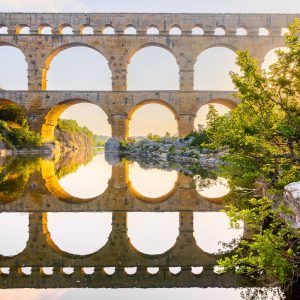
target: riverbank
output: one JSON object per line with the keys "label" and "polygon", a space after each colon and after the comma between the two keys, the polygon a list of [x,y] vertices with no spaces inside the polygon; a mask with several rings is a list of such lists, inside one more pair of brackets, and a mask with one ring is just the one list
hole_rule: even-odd
{"label": "riverbank", "polygon": [[121,153],[130,159],[139,161],[141,160],[145,160],[163,164],[166,162],[171,162],[185,164],[193,164],[205,167],[214,168],[225,163],[221,159],[226,153],[226,151],[215,150],[211,150],[207,148],[201,148],[198,146],[193,146],[193,138],[186,139],[178,138],[163,138],[158,140],[150,140],[146,139],[133,143],[128,142],[121,148]]}

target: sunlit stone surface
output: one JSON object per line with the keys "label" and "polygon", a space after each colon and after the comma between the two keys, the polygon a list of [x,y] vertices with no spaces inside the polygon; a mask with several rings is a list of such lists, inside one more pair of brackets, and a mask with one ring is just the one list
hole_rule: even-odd
{"label": "sunlit stone surface", "polygon": [[0,255],[7,256],[12,256],[16,255],[24,250],[26,246],[27,241],[29,237],[28,229],[29,221],[29,213],[0,213],[0,241],[1,239],[0,248]]}

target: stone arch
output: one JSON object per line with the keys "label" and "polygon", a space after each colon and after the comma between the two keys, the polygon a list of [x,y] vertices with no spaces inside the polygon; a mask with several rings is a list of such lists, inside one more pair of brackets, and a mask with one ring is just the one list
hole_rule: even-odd
{"label": "stone arch", "polygon": [[[89,24],[84,24],[80,26],[80,34],[94,34],[94,28]],[[87,31],[89,32],[86,32]]]}
{"label": "stone arch", "polygon": [[64,29],[69,28],[73,29],[72,30],[72,31],[74,30],[71,24],[67,23],[66,23],[59,25],[58,29],[58,33],[61,34],[65,34],[63,33]]}
{"label": "stone arch", "polygon": [[[234,88],[231,78],[229,76],[229,71],[239,72],[239,69],[235,63],[236,57],[236,53],[237,49],[234,45],[225,43],[218,43],[220,44],[213,43],[215,44],[207,45],[198,55],[196,61],[194,65],[194,89],[207,90],[233,90]],[[208,70],[205,72],[202,70]]]}
{"label": "stone arch", "polygon": [[[0,249],[0,257],[3,258],[12,257],[24,252],[27,246],[29,238],[29,213],[0,213],[0,235],[2,243]],[[8,248],[12,247],[12,249]]]}
{"label": "stone arch", "polygon": [[[221,115],[235,108],[238,104],[238,103],[231,99],[219,98],[217,98],[213,99],[206,99],[206,101],[199,106],[196,113],[196,117],[194,121],[194,126],[196,130],[199,123],[200,124],[206,126],[205,120],[207,112],[208,112],[208,107],[206,107],[210,104],[218,104],[224,106],[224,108],[223,109],[220,105],[219,107]],[[218,107],[217,110],[218,112]]]}
{"label": "stone arch", "polygon": [[164,44],[155,42],[147,42],[149,43],[144,43],[140,45],[138,46],[140,47],[135,48],[130,51],[129,51],[127,63],[129,64],[132,58],[138,51],[151,46],[156,47],[162,48],[166,50],[170,53],[172,54],[178,64],[177,60],[178,61],[176,54],[173,50],[173,49]]}
{"label": "stone arch", "polygon": [[54,137],[54,133],[55,127],[61,114],[67,109],[73,105],[75,104],[84,103],[88,103],[97,105],[100,109],[102,109],[105,114],[108,115],[108,113],[104,108],[97,104],[96,104],[89,100],[83,99],[68,99],[57,103],[47,112],[44,118],[44,122],[42,128],[41,136],[43,141],[46,142],[52,141]]}
{"label": "stone arch", "polygon": [[278,59],[277,56],[276,52],[277,50],[288,51],[288,48],[285,46],[276,46],[271,49],[268,49],[265,54],[262,60],[262,64],[261,66],[265,71],[269,71],[269,67],[273,64],[276,63],[277,59]]}
{"label": "stone arch", "polygon": [[161,105],[166,108],[173,114],[175,119],[177,122],[177,133],[178,131],[178,118],[179,120],[178,114],[175,108],[164,100],[156,99],[147,99],[136,103],[133,107],[129,110],[127,119],[126,124],[126,136],[128,136],[129,130],[129,126],[130,120],[131,120],[134,113],[140,108],[148,104],[156,104]]}
{"label": "stone arch", "polygon": [[[53,30],[51,25],[47,23],[42,23],[44,24],[40,24],[38,28],[38,34],[44,34],[43,31],[45,28],[49,28],[51,29],[51,33],[52,35],[52,30]],[[49,32],[48,34],[50,34]]]}
{"label": "stone arch", "polygon": [[[30,27],[26,24],[20,24],[16,26],[16,34],[30,34]],[[27,29],[28,27],[29,31],[28,33],[22,33],[22,30],[26,28]]]}
{"label": "stone arch", "polygon": [[76,204],[81,203],[87,203],[92,201],[103,195],[109,190],[108,184],[105,191],[99,195],[91,198],[81,198],[73,196],[70,194],[62,187],[56,174],[55,163],[53,160],[42,160],[41,165],[41,172],[43,179],[44,180],[46,189],[59,200],[64,202],[67,203],[72,203]]}
{"label": "stone arch", "polygon": [[[1,85],[1,82],[0,84],[0,88],[2,88],[10,90],[21,90],[23,89],[28,90],[28,69],[29,65],[28,60],[29,58],[26,56],[24,51],[15,45],[11,43],[4,42],[0,42],[0,50],[2,46],[3,47],[10,47],[15,51],[16,49],[16,55],[23,55],[24,62],[25,62],[24,66],[25,70],[24,75],[19,69],[16,75],[15,73],[13,77],[14,79],[18,74],[18,77],[21,73],[22,78],[25,82],[23,83],[27,86],[24,88],[20,87],[16,88],[15,87],[11,88],[12,87],[8,88],[6,87]],[[19,78],[17,77],[16,81],[20,81],[21,78],[19,76]],[[5,68],[2,64],[2,70],[6,69]],[[7,79],[8,79],[7,75],[7,71],[5,77]],[[15,59],[14,64],[17,64],[17,62]]]}
{"label": "stone arch", "polygon": [[[127,213],[127,219],[128,235],[130,247],[136,251],[139,255],[150,257],[159,257],[164,256],[173,251],[176,246],[176,242],[179,236],[179,212],[173,212],[166,213],[150,212],[144,213],[138,212],[134,212],[130,213]],[[134,226],[137,222],[139,226]],[[140,242],[142,238],[144,242]],[[152,230],[156,230],[156,233]]]}
{"label": "stone arch", "polygon": [[[128,85],[129,85],[128,89],[131,89],[130,84],[138,87],[131,88],[135,90],[171,90],[175,90],[179,89],[179,83],[180,79],[179,72],[179,61],[173,49],[162,43],[151,42],[149,43],[144,43],[140,45],[136,48],[129,51],[127,61]],[[168,84],[173,87],[157,87],[157,85],[160,85],[161,80],[158,83],[158,80],[154,81],[150,81],[150,87],[152,82],[152,87],[148,88],[140,87],[142,80],[140,76],[136,76],[141,67],[141,63],[146,70],[150,71],[149,73],[141,73],[149,76],[150,74],[152,79],[155,71],[160,73],[161,78],[166,71],[164,79],[169,80]],[[164,60],[168,61],[168,68],[164,69],[160,69],[160,65],[155,64],[159,61],[159,57]],[[135,61],[135,64],[130,64],[133,58],[136,54],[140,54]],[[151,63],[151,60],[153,64],[153,68],[150,68],[146,65]],[[145,60],[143,56],[148,56],[148,60]],[[138,78],[130,80],[132,77],[136,77]],[[138,71],[135,66],[139,65]],[[139,52],[145,50],[145,52]],[[176,87],[174,86],[176,83]]]}
{"label": "stone arch", "polygon": [[169,199],[175,194],[178,189],[179,183],[179,178],[177,173],[177,178],[172,188],[168,192],[163,195],[156,197],[152,197],[144,195],[135,188],[132,183],[130,176],[130,167],[127,163],[126,168],[126,180],[128,189],[131,195],[143,202],[153,204],[157,203],[161,203]]}
{"label": "stone arch", "polygon": [[125,33],[123,34],[131,35],[135,35],[137,34],[137,30],[135,25],[131,24],[130,24],[126,25],[126,26],[123,31]]}
{"label": "stone arch", "polygon": [[[57,239],[57,234],[53,233],[53,228],[49,228],[49,225],[51,226],[51,223],[49,224],[49,219],[53,216],[54,218],[58,216],[58,219],[63,219],[64,225],[66,221],[66,216],[69,218],[68,223],[74,217],[75,221],[79,218],[81,218],[84,213],[79,214],[73,213],[66,213],[62,216],[56,213],[51,213],[49,218],[49,213],[45,212],[42,215],[42,219],[43,231],[44,235],[49,246],[56,252],[61,255],[69,257],[88,257],[96,253],[105,247],[105,246],[109,241],[110,236],[112,231],[112,213],[97,213],[102,214],[101,219],[104,217],[103,220],[98,220],[95,218],[91,221],[90,227],[86,234],[82,235],[81,239],[78,235],[78,231],[76,234],[76,244],[82,245],[82,241],[89,232],[91,230],[94,228],[99,229],[94,225],[95,221],[103,221],[108,227],[105,231],[104,238],[107,241],[102,241],[97,245],[97,249],[93,249],[88,246],[85,252],[81,252],[80,249],[76,249],[76,251],[80,251],[81,253],[77,252],[77,253],[72,252],[72,249],[67,248],[63,250],[64,246],[59,244],[63,243]],[[79,221],[73,222],[73,226],[68,227],[72,229],[75,224]],[[68,238],[69,235],[64,234],[64,238]],[[71,237],[69,237],[69,241],[73,242],[72,241]],[[71,214],[68,216],[65,214]],[[88,239],[89,241],[92,239]]]}
{"label": "stone arch", "polygon": [[[45,60],[43,69],[42,70],[42,90],[46,90],[47,88],[47,73],[50,67],[50,65],[54,58],[61,52],[70,48],[77,47],[86,47],[96,51],[102,55],[106,60],[108,63],[109,61],[109,59],[107,55],[102,52],[98,49],[88,44],[78,43],[68,43],[70,44],[65,44],[57,48],[49,54]],[[110,65],[108,64],[110,71],[112,72]]]}

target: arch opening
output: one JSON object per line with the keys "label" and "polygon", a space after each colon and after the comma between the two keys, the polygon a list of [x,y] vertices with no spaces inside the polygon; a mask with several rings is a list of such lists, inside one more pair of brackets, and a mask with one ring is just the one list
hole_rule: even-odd
{"label": "arch opening", "polygon": [[27,242],[29,238],[29,213],[0,213],[0,237],[2,242],[0,244],[0,255],[7,256],[14,256],[22,252],[26,247]]}
{"label": "arch opening", "polygon": [[234,245],[237,246],[243,234],[243,224],[244,223],[240,222],[240,228],[234,229],[230,227],[230,221],[228,216],[223,212],[193,212],[194,222],[194,232],[193,234],[195,238],[197,245],[204,251],[208,253],[215,254],[221,252],[227,252],[226,249],[222,245],[222,243],[229,243],[234,241]]}
{"label": "arch opening", "polygon": [[21,24],[17,26],[16,29],[16,34],[30,34],[30,29],[28,25],[24,24]]}
{"label": "arch opening", "polygon": [[182,33],[182,32],[181,28],[177,25],[176,25],[172,27],[169,32],[170,35],[181,35]]}
{"label": "arch opening", "polygon": [[240,71],[238,66],[235,63],[236,57],[236,53],[228,47],[224,46],[215,46],[207,49],[201,53],[198,57],[194,66],[194,90],[213,90],[230,91],[234,90],[234,84],[233,84],[229,73],[232,71],[237,73]]}
{"label": "arch opening", "polygon": [[197,112],[196,117],[194,121],[194,128],[197,130],[200,126],[205,128],[207,125],[207,115],[209,111],[209,105],[213,105],[215,109],[220,116],[224,115],[229,112],[236,107],[236,103],[233,102],[229,100],[223,99],[216,99],[209,102],[209,103],[202,106],[201,106]]}
{"label": "arch opening", "polygon": [[0,26],[0,34],[8,34],[8,28],[5,26]]}
{"label": "arch opening", "polygon": [[[175,192],[177,188],[177,184],[178,176],[176,171],[169,171],[157,169],[144,169],[139,166],[138,163],[135,162],[129,165],[129,189],[132,195],[141,200],[145,202],[152,203],[157,203],[162,202],[167,199],[171,197]],[[162,185],[162,181],[164,184]]]}
{"label": "arch opening", "polygon": [[47,35],[51,35],[52,33],[52,27],[48,24],[43,24],[39,26],[38,31],[39,34]]}
{"label": "arch opening", "polygon": [[268,36],[269,34],[269,30],[266,28],[259,28],[259,30],[258,35],[261,36]]}
{"label": "arch opening", "polygon": [[115,34],[115,30],[114,27],[110,26],[106,26],[103,31],[103,34],[106,35],[113,35]]}
{"label": "arch opening", "polygon": [[98,106],[94,104],[89,101],[82,99],[70,99],[57,104],[47,113],[42,129],[41,137],[44,142],[49,142],[53,141],[55,133],[55,128],[58,123],[58,118],[64,119],[75,120],[79,126],[85,126],[91,130],[95,134],[102,135],[107,137],[111,136],[111,128],[108,122],[108,118],[105,112]]}
{"label": "arch opening", "polygon": [[124,31],[124,34],[129,35],[136,35],[137,32],[135,27],[132,25],[128,25]]}
{"label": "arch opening", "polygon": [[43,70],[42,89],[55,90],[112,90],[112,79],[111,81],[112,74],[106,58],[98,51],[88,46],[79,44],[69,44],[55,50],[47,59]]}
{"label": "arch opening", "polygon": [[60,26],[59,31],[60,34],[65,35],[72,35],[73,33],[73,28],[69,25],[68,24]]}
{"label": "arch opening", "polygon": [[271,65],[277,62],[278,58],[276,51],[280,50],[281,51],[287,52],[288,50],[288,48],[286,47],[279,47],[271,50],[266,54],[264,58],[264,62],[262,64],[262,69],[266,71],[267,72],[269,72],[270,68]]}
{"label": "arch opening", "polygon": [[239,36],[246,36],[248,34],[246,29],[243,27],[241,27],[236,30],[236,35]]}
{"label": "arch opening", "polygon": [[88,213],[83,212],[79,213],[43,213],[43,221],[44,233],[50,246],[58,252],[63,252],[75,255],[89,255],[98,251],[107,243],[112,229],[112,213],[110,212],[93,213],[89,212]]}
{"label": "arch opening", "polygon": [[87,25],[86,25],[82,27],[81,30],[81,34],[86,35],[92,35],[94,34],[94,30],[91,26]]}
{"label": "arch opening", "polygon": [[171,249],[174,245],[179,234],[179,213],[177,212],[160,213],[154,212],[131,212],[127,214],[128,234],[131,243],[135,249],[142,253],[152,255],[158,255],[166,252]]}
{"label": "arch opening", "polygon": [[128,131],[130,137],[147,137],[149,134],[161,136],[170,136],[178,134],[177,114],[174,108],[165,102],[160,100],[146,100],[137,104],[129,113]]}
{"label": "arch opening", "polygon": [[281,35],[283,36],[287,33],[289,33],[289,29],[285,27],[281,29]]}
{"label": "arch opening", "polygon": [[128,67],[128,90],[179,90],[179,67],[172,52],[166,49],[161,45],[146,45],[131,55]]}
{"label": "arch opening", "polygon": [[147,32],[146,30],[147,35],[159,35],[160,32],[159,31],[158,27],[157,27],[153,25],[151,25],[147,30]]}
{"label": "arch opening", "polygon": [[204,31],[202,27],[200,26],[195,26],[192,30],[192,35],[203,35],[204,33]]}
{"label": "arch opening", "polygon": [[215,27],[214,35],[221,36],[225,35],[226,33],[225,29],[222,27],[217,27],[216,29]]}
{"label": "arch opening", "polygon": [[28,90],[28,72],[27,74],[28,65],[26,61],[25,56],[22,51],[17,48],[13,46],[7,45],[0,45],[0,63],[1,67],[0,76],[0,89],[15,90]]}

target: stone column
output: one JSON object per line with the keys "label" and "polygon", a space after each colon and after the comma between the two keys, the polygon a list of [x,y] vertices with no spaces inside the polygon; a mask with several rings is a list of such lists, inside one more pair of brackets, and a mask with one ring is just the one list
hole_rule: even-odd
{"label": "stone column", "polygon": [[[181,90],[187,91],[195,89],[194,88],[194,67],[195,59],[191,53],[184,54],[192,57],[186,57],[178,59],[179,71],[180,91]],[[181,50],[184,51],[186,50]]]}
{"label": "stone column", "polygon": [[120,162],[112,166],[112,170],[111,183],[112,188],[117,189],[127,189],[128,171],[128,169],[127,162]]}
{"label": "stone column", "polygon": [[109,139],[105,145],[105,151],[108,152],[120,152],[120,143],[121,141],[126,139],[128,135],[128,123],[129,119],[127,113],[114,113],[110,115],[109,121],[111,125],[112,129],[112,138]]}
{"label": "stone column", "polygon": [[194,122],[196,115],[197,114],[191,113],[179,113],[178,116],[178,134],[181,138],[182,137],[187,135],[194,130]]}
{"label": "stone column", "polygon": [[127,89],[127,65],[126,60],[122,57],[118,57],[122,55],[115,54],[112,54],[111,57],[109,64],[112,74],[112,91],[126,91]]}
{"label": "stone column", "polygon": [[28,90],[42,90],[43,66],[43,61],[41,58],[42,56],[40,52],[35,50],[33,46],[35,45],[32,45],[33,48],[28,50],[26,49],[24,50],[25,56],[28,66]]}

